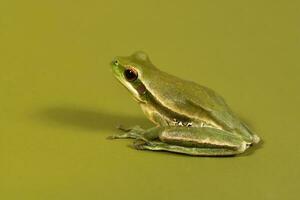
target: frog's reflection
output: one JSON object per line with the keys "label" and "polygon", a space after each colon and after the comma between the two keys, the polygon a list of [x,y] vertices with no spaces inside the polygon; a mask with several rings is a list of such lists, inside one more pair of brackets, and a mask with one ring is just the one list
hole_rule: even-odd
{"label": "frog's reflection", "polygon": [[71,106],[68,107],[62,106],[60,107],[52,107],[46,109],[39,113],[38,118],[43,121],[43,122],[53,126],[55,125],[76,127],[77,128],[92,130],[115,130],[118,125],[133,126],[138,124],[144,127],[151,127],[151,123],[147,119],[142,116],[130,116],[120,115],[109,113],[104,112],[97,110],[88,109],[76,106],[71,107]]}

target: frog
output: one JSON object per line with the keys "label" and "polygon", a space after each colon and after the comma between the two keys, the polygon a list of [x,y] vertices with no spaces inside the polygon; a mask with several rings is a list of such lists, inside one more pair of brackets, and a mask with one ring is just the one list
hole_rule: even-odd
{"label": "frog", "polygon": [[234,156],[245,152],[249,147],[259,143],[260,137],[255,133],[235,114],[222,97],[213,90],[207,87],[192,81],[182,79],[161,70],[154,65],[147,54],[143,51],[138,51],[129,56],[118,56],[113,59],[111,63],[112,72],[116,78],[131,94],[133,98],[140,106],[147,118],[155,124],[153,128],[143,129],[139,125],[128,128],[120,126],[121,133],[115,134],[108,137],[110,139],[134,139],[133,147],[138,150],[163,151],[194,156]]}

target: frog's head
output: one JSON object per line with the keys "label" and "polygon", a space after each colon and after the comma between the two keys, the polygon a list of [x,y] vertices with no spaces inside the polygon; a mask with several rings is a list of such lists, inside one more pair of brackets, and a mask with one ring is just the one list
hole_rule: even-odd
{"label": "frog's head", "polygon": [[147,81],[147,74],[151,74],[151,70],[152,72],[157,69],[154,66],[151,62],[147,54],[143,52],[139,51],[127,57],[123,57],[119,56],[114,59],[111,64],[112,66],[113,72],[116,78],[132,93],[136,100],[141,101],[139,102],[144,102],[147,91],[146,87],[145,86],[144,81]]}

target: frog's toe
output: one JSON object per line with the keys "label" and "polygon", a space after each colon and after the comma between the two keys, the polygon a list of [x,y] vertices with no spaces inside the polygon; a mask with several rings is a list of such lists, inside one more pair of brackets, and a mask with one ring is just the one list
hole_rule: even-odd
{"label": "frog's toe", "polygon": [[142,139],[143,141],[143,136],[139,133],[133,132],[129,131],[131,132],[128,132],[117,134],[112,135],[107,138],[108,139]]}
{"label": "frog's toe", "polygon": [[115,135],[111,135],[106,138],[106,139],[110,140],[119,139],[130,137],[126,134],[113,134]]}

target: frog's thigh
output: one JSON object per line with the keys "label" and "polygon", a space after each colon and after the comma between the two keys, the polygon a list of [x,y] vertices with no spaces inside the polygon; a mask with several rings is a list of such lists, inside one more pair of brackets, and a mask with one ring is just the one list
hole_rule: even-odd
{"label": "frog's thigh", "polygon": [[212,156],[233,155],[238,154],[244,152],[247,148],[247,143],[237,136],[232,134],[225,131],[220,130],[211,128],[199,128],[177,127],[169,127],[161,131],[159,135],[159,142],[153,141],[149,144],[140,145],[140,149],[157,150],[167,151],[192,155]]}

